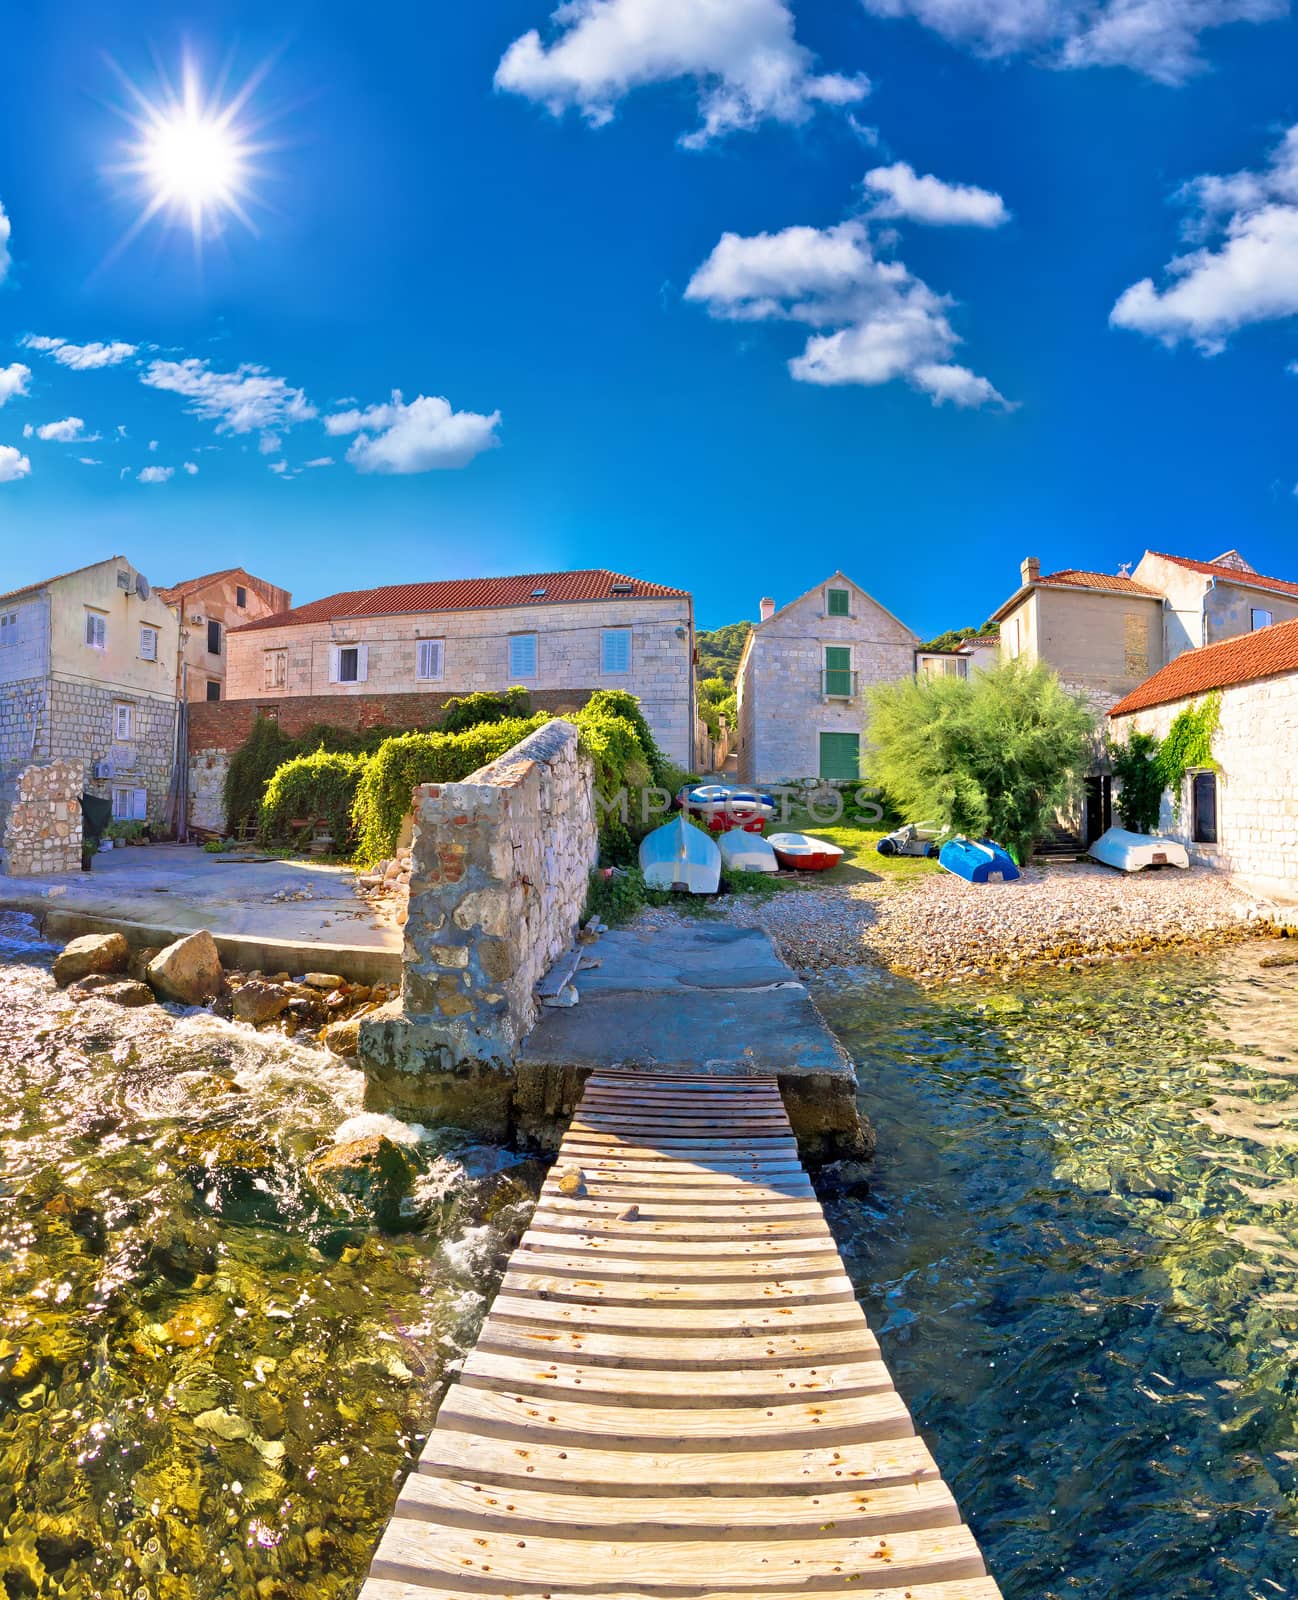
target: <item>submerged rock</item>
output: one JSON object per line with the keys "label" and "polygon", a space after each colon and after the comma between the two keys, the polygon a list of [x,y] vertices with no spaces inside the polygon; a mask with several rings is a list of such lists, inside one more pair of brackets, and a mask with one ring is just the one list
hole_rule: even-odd
{"label": "submerged rock", "polygon": [[111,974],[124,972],[129,958],[129,945],[121,933],[83,935],[69,942],[53,962],[53,977],[60,988],[92,974]]}
{"label": "submerged rock", "polygon": [[382,1134],[371,1134],[330,1147],[314,1156],[308,1165],[311,1175],[361,1203],[382,1227],[392,1227],[402,1219],[402,1202],[409,1196],[415,1177],[415,1164],[409,1152]]}
{"label": "submerged rock", "polygon": [[107,974],[91,974],[69,986],[68,996],[79,1003],[92,997],[127,1007],[137,1007],[155,1004],[155,996],[147,984]]}
{"label": "submerged rock", "polygon": [[202,930],[177,941],[163,950],[147,967],[148,982],[160,997],[188,1005],[201,1005],[211,1000],[221,991],[223,976],[219,953],[210,932]]}

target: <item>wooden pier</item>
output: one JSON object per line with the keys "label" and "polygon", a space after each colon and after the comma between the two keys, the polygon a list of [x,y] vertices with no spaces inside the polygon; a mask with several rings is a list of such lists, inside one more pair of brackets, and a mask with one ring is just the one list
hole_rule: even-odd
{"label": "wooden pier", "polygon": [[802,1166],[774,1079],[606,1072],[592,1076],[475,1348],[444,1400],[419,1464],[404,1485],[359,1600],[687,1600],[787,1600],[845,1592],[882,1600],[1000,1600],[974,1540],[892,1384]]}

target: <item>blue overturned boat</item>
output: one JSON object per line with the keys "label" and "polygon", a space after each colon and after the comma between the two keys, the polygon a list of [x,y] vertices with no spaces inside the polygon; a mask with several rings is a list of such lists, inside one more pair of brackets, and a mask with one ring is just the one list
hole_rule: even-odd
{"label": "blue overturned boat", "polygon": [[1006,851],[1000,846],[989,840],[976,841],[958,835],[941,846],[938,858],[942,867],[971,883],[1010,882],[1020,878],[1020,870]]}

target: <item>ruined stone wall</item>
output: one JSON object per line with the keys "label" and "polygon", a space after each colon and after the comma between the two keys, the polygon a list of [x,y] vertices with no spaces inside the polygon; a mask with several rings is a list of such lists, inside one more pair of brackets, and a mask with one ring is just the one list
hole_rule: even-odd
{"label": "ruined stone wall", "polygon": [[58,761],[45,765],[26,767],[17,778],[15,798],[7,814],[3,836],[4,870],[9,876],[35,876],[80,870],[82,835],[80,800],[83,767],[76,761]]}
{"label": "ruined stone wall", "polygon": [[361,1046],[371,1083],[382,1082],[385,1103],[488,1131],[505,1132],[509,1126],[514,1052],[536,1021],[535,986],[574,938],[597,854],[592,772],[573,724],[555,719],[463,782],[416,788],[409,912],[405,935],[402,1020],[363,1027]]}

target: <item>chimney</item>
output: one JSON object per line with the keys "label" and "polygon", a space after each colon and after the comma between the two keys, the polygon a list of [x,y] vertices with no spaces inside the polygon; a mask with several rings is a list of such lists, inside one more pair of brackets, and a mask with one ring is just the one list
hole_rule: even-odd
{"label": "chimney", "polygon": [[1020,568],[1021,584],[1025,586],[1038,580],[1040,575],[1040,563],[1037,557],[1028,557],[1023,560]]}
{"label": "chimney", "polygon": [[776,609],[774,599],[767,597],[763,597],[759,602],[760,621],[764,623],[772,617]]}

